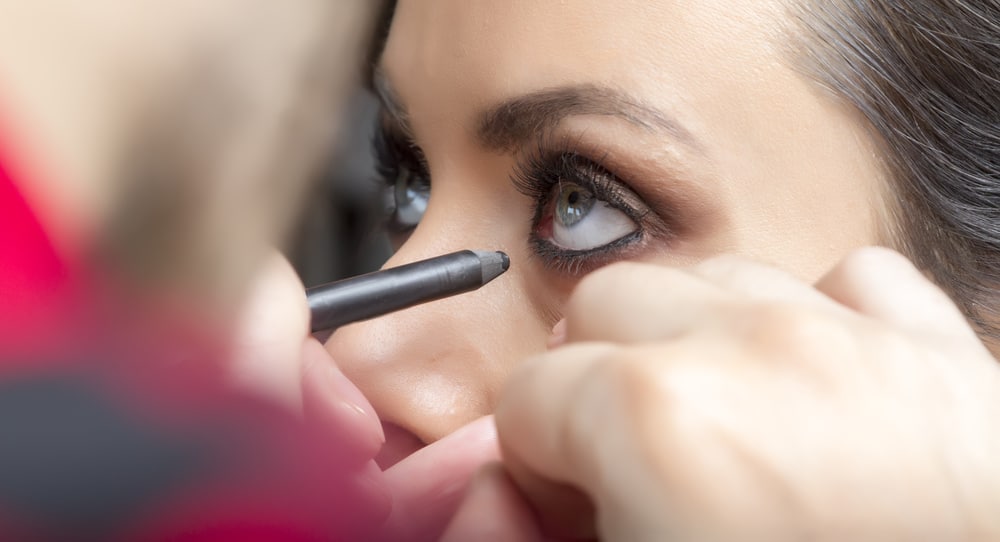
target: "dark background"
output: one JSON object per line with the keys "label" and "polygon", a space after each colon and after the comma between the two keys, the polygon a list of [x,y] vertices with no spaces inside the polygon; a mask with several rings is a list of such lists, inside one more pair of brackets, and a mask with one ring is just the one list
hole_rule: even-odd
{"label": "dark background", "polygon": [[307,287],[378,269],[392,253],[388,238],[381,226],[386,206],[384,184],[376,175],[372,142],[378,110],[378,101],[370,90],[371,68],[377,64],[388,33],[395,7],[395,0],[372,0],[375,12],[373,30],[362,69],[361,81],[351,100],[345,106],[334,148],[330,152],[322,178],[316,184],[286,253]]}
{"label": "dark background", "polygon": [[289,257],[307,287],[376,269],[391,255],[388,240],[381,227],[384,206],[382,182],[376,178],[371,143],[377,109],[377,101],[369,91],[359,88],[345,110],[335,146],[331,151],[323,174],[307,204],[288,250]]}

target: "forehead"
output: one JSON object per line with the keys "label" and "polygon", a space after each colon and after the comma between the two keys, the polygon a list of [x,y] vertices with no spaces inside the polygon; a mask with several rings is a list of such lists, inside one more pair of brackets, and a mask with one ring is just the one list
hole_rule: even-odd
{"label": "forehead", "polygon": [[468,102],[493,103],[513,95],[556,85],[596,82],[642,94],[680,96],[709,89],[717,82],[750,77],[763,64],[775,61],[776,38],[781,34],[783,12],[775,0],[625,0],[609,1],[507,0],[500,2],[457,0],[404,0],[399,3],[381,65],[406,102],[431,100],[459,106]]}

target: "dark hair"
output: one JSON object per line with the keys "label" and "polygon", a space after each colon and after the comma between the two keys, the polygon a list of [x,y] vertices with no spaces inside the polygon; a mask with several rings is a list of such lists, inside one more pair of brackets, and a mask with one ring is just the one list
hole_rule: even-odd
{"label": "dark hair", "polygon": [[954,298],[988,342],[1000,341],[1000,0],[801,0],[795,13],[801,33],[796,61],[811,77],[862,113],[880,146],[894,199],[889,206],[893,225],[888,242],[906,254]]}

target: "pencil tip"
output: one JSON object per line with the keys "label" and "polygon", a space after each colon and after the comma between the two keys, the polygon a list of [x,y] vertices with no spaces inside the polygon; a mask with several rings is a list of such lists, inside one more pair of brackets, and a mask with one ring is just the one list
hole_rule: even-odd
{"label": "pencil tip", "polygon": [[482,285],[488,283],[508,270],[510,266],[510,261],[509,257],[506,253],[499,251],[478,251],[473,251],[479,258],[482,264]]}

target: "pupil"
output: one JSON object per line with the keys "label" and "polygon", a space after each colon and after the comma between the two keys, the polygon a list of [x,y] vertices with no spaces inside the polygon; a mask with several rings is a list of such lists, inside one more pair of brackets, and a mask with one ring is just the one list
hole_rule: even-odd
{"label": "pupil", "polygon": [[567,227],[571,227],[578,223],[586,217],[597,200],[588,190],[576,185],[572,185],[561,188],[555,208],[555,217],[562,226]]}

